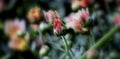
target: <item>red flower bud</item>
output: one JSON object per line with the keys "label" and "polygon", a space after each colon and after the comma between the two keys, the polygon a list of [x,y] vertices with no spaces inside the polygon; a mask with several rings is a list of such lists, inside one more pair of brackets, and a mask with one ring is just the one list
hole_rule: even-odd
{"label": "red flower bud", "polygon": [[54,32],[55,34],[59,34],[63,29],[64,24],[63,24],[61,20],[57,19],[55,19],[54,22],[53,29],[54,27]]}

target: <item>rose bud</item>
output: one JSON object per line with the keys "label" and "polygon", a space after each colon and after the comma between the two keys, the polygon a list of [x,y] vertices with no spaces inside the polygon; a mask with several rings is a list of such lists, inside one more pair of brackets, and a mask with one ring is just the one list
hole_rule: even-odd
{"label": "rose bud", "polygon": [[16,51],[22,51],[20,52],[25,51],[26,51],[28,47],[26,41],[24,39],[17,37],[15,39],[15,37],[11,39],[9,43],[9,48]]}
{"label": "rose bud", "polygon": [[28,11],[27,18],[28,18],[30,22],[32,22],[40,20],[41,16],[41,9],[38,7],[34,7],[32,8]]}
{"label": "rose bud", "polygon": [[47,23],[43,22],[41,22],[39,26],[40,31],[45,31],[49,26]]}
{"label": "rose bud", "polygon": [[64,29],[65,29],[64,25],[62,21],[58,19],[55,19],[54,21],[53,28],[54,34],[58,36],[63,34],[64,33]]}
{"label": "rose bud", "polygon": [[50,48],[46,45],[42,45],[42,46],[39,51],[39,53],[42,57],[43,56],[49,52]]}
{"label": "rose bud", "polygon": [[43,11],[45,17],[47,22],[50,23],[54,21],[54,19],[59,18],[59,16],[57,12],[52,10],[48,10],[50,11],[45,12],[47,11]]}
{"label": "rose bud", "polygon": [[97,59],[98,55],[98,52],[94,49],[89,49],[87,52],[87,59]]}

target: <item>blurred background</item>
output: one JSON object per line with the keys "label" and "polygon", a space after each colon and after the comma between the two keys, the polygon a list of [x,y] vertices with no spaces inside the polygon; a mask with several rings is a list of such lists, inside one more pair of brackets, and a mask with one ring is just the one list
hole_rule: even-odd
{"label": "blurred background", "polygon": [[[83,8],[83,9],[87,8],[89,9],[90,17],[92,20],[93,22],[87,27],[92,27],[92,32],[94,40],[95,38],[95,42],[96,42],[102,37],[111,29],[117,24],[120,23],[120,0],[0,0],[0,41],[0,59],[30,59],[28,58],[35,59],[64,59],[65,51],[64,50],[64,46],[62,42],[61,38],[54,35],[52,29],[50,28],[46,30],[42,33],[42,37],[38,30],[38,32],[35,30],[40,27],[40,22],[44,22],[47,23],[46,20],[46,18],[44,16],[44,11],[52,10],[56,10],[64,21],[64,18],[68,16],[72,13],[74,13]],[[65,36],[67,39],[73,52],[75,55],[76,56],[72,59],[76,58],[79,59],[82,54],[90,47],[90,44],[88,38],[89,38],[88,35],[89,33],[85,34],[87,33],[82,34],[80,33],[76,33],[70,30],[70,33],[66,34]],[[109,40],[109,42],[106,42],[105,45],[104,45],[97,50],[98,51],[99,57],[98,59],[120,59],[120,45],[119,47],[120,41],[120,33],[119,31],[113,35]],[[24,47],[16,48],[12,49],[11,46],[9,47],[13,43],[10,44],[13,38],[11,39],[10,35],[6,34],[6,27],[8,28],[7,31],[12,29],[9,29],[10,23],[8,27],[6,24],[8,22],[14,23],[14,20],[17,20],[15,19],[19,20],[17,25],[16,26],[21,24],[21,27],[26,27],[22,30],[25,30],[25,32],[21,34],[20,32],[20,36],[29,38],[28,39],[29,43],[27,43],[27,44],[27,48],[25,44],[26,44],[23,40],[18,41],[16,40],[14,44],[13,45],[14,45],[18,44],[22,42],[23,43],[19,45],[24,45]],[[29,22],[31,21],[28,16],[29,11],[36,6],[38,7],[38,11],[40,8],[39,20],[38,20],[34,22]],[[44,41],[45,39],[44,45],[42,45],[40,40],[44,38]],[[88,1],[85,5],[82,1]],[[17,49],[21,49],[22,51],[16,51]],[[27,49],[27,51],[23,51],[23,50]],[[24,39],[22,38],[16,38],[19,39]],[[43,50],[41,53],[40,51],[43,49]],[[86,8],[86,4],[88,4],[87,6]],[[80,6],[81,4],[82,6],[82,7]],[[49,26],[48,23],[47,26]],[[42,26],[45,27],[45,25]],[[16,22],[17,24],[17,21]]]}

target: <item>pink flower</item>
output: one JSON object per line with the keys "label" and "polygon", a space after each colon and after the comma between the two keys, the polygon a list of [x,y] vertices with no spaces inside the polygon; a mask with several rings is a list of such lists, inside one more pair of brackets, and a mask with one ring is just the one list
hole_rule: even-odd
{"label": "pink flower", "polygon": [[78,11],[78,16],[79,14],[82,22],[86,22],[89,18],[90,17],[88,9],[83,9]]}
{"label": "pink flower", "polygon": [[81,11],[80,9],[77,13],[73,13],[71,14],[67,17],[65,17],[66,26],[68,29],[71,28],[76,31],[76,30],[79,31],[86,31],[88,30],[81,25],[82,24],[83,24],[88,20],[90,16],[89,17],[89,13],[88,9],[84,10],[83,8]]}
{"label": "pink flower", "polygon": [[89,17],[89,13],[88,9],[84,10],[83,8],[81,11],[80,9],[77,13],[73,13],[69,15],[69,16],[65,18],[65,22],[70,22],[68,21],[72,22],[70,21],[75,20],[79,22],[85,22],[89,19],[90,15]]}
{"label": "pink flower", "polygon": [[76,21],[70,21],[72,22],[66,23],[66,27],[69,28],[71,28],[75,30],[82,30],[82,27],[80,23]]}
{"label": "pink flower", "polygon": [[47,11],[43,11],[45,17],[47,22],[52,22],[54,19],[59,17],[57,13],[58,12],[56,12],[52,10],[48,10],[50,11],[45,12]]}
{"label": "pink flower", "polygon": [[18,35],[25,31],[25,21],[24,20],[20,20],[17,18],[13,21],[6,21],[5,24],[5,33],[9,35],[10,37]]}
{"label": "pink flower", "polygon": [[56,20],[55,18],[53,27],[54,29],[54,33],[58,34],[59,33],[62,31],[64,25],[61,20],[57,19]]}
{"label": "pink flower", "polygon": [[69,29],[70,28],[74,30],[75,31],[87,31],[87,29],[82,26],[78,21],[74,20],[73,21],[66,23],[66,27]]}
{"label": "pink flower", "polygon": [[120,24],[120,16],[118,15],[114,17],[114,24]]}
{"label": "pink flower", "polygon": [[80,22],[81,18],[79,17],[81,16],[77,14],[79,13],[73,13],[69,15],[70,16],[65,17],[65,22],[68,23],[73,21],[77,21]]}
{"label": "pink flower", "polygon": [[67,22],[70,22],[74,19],[70,16],[72,15],[70,15],[64,18],[66,19],[64,20],[67,24]]}

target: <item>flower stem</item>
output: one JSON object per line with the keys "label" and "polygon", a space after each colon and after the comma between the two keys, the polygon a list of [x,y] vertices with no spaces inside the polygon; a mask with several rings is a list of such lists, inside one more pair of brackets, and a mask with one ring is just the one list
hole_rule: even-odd
{"label": "flower stem", "polygon": [[44,41],[42,32],[39,30],[40,39],[42,46],[44,43]]}
{"label": "flower stem", "polygon": [[[101,38],[97,43],[93,45],[90,49],[97,49],[110,40],[108,39],[113,36],[115,32],[117,32],[120,28],[120,24],[119,24],[117,25],[111,29],[108,33]],[[81,59],[86,59],[86,53],[84,53],[81,57]]]}
{"label": "flower stem", "polygon": [[71,58],[69,51],[69,48],[66,40],[64,36],[61,36],[63,41],[65,45],[66,53],[66,57],[69,56]]}
{"label": "flower stem", "polygon": [[6,56],[0,57],[0,59],[10,59],[8,58],[12,55],[9,54],[4,55]]}
{"label": "flower stem", "polygon": [[95,44],[95,40],[94,35],[92,29],[90,29],[90,32],[88,36],[90,46],[89,47],[93,46]]}
{"label": "flower stem", "polygon": [[90,30],[90,34],[92,43],[93,46],[95,44],[95,40],[94,35],[92,30]]}

